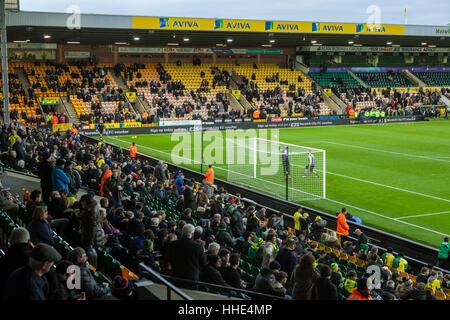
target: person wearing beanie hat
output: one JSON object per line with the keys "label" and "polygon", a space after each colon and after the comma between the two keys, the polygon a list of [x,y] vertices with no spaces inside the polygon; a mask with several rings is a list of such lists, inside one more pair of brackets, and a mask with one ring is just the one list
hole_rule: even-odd
{"label": "person wearing beanie hat", "polygon": [[143,249],[138,250],[137,254],[136,254],[138,258],[144,262],[147,266],[158,272],[160,271],[159,263],[158,262],[157,263],[153,252],[154,248],[154,244],[153,241],[149,240],[144,240],[143,245]]}
{"label": "person wearing beanie hat", "polygon": [[14,300],[47,300],[49,293],[49,283],[44,275],[49,272],[55,262],[61,260],[61,255],[52,247],[43,243],[39,243],[32,249],[28,264],[14,271],[9,277],[6,283],[4,299],[9,301]]}
{"label": "person wearing beanie hat", "polygon": [[370,291],[371,291],[368,286],[368,283],[369,279],[365,277],[362,278],[357,281],[357,287],[353,289],[353,291],[351,295],[346,299],[348,300],[373,300],[371,296],[370,295]]}
{"label": "person wearing beanie hat", "polygon": [[410,294],[413,286],[413,284],[412,280],[406,277],[403,277],[402,279],[402,283],[398,285],[396,290],[402,300],[406,300],[410,298]]}
{"label": "person wearing beanie hat", "polygon": [[332,272],[330,281],[337,287],[344,281],[344,277],[342,273],[339,268],[339,265],[336,263],[331,263],[331,270]]}
{"label": "person wearing beanie hat", "polygon": [[279,271],[280,271],[281,267],[280,263],[278,261],[274,260],[275,261],[270,262],[269,267],[270,270],[273,270],[271,271],[275,273]]}
{"label": "person wearing beanie hat", "polygon": [[69,177],[65,172],[64,170],[65,166],[66,163],[64,159],[60,158],[56,161],[56,165],[52,172],[51,176],[52,178],[52,191],[58,191],[61,189],[65,189],[69,192],[69,185],[71,181]]}
{"label": "person wearing beanie hat", "polygon": [[113,288],[112,295],[121,300],[130,300],[133,295],[134,285],[132,281],[132,280],[127,279],[118,275],[114,277],[113,284]]}

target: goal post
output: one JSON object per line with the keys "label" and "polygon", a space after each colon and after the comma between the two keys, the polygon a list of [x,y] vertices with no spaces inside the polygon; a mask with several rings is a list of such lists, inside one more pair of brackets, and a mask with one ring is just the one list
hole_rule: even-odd
{"label": "goal post", "polygon": [[227,148],[236,147],[240,160],[228,159],[227,166],[228,180],[233,183],[239,184],[295,202],[320,199],[326,198],[326,154],[325,150],[280,142],[278,141],[254,137],[249,139],[227,140]]}

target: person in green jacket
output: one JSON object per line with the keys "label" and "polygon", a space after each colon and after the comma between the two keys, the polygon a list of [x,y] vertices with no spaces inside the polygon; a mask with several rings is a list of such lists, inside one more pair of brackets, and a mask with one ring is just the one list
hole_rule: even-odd
{"label": "person in green jacket", "polygon": [[262,238],[259,237],[255,239],[255,241],[251,247],[249,247],[247,255],[250,261],[255,261],[256,255],[257,252],[259,248],[263,243],[264,242]]}
{"label": "person in green jacket", "polygon": [[448,269],[449,265],[449,247],[450,249],[449,238],[447,237],[445,237],[443,242],[440,245],[440,250],[439,250],[437,258],[438,258],[438,266],[445,269]]}
{"label": "person in green jacket", "polygon": [[392,264],[392,268],[397,269],[398,269],[399,272],[406,272],[406,271],[408,268],[408,263],[403,254],[402,253],[398,253],[398,254],[394,259]]}

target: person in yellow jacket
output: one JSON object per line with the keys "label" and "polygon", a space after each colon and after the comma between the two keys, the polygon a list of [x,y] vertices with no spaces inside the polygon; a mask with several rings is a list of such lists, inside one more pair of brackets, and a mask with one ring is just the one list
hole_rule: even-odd
{"label": "person in yellow jacket", "polygon": [[354,270],[350,270],[347,275],[347,279],[344,281],[343,286],[349,296],[353,291],[355,287],[356,289],[357,283],[357,274]]}
{"label": "person in yellow jacket", "polygon": [[301,227],[300,223],[300,219],[302,216],[302,209],[303,208],[299,207],[296,212],[295,212],[293,217],[294,221],[294,227],[297,238],[298,237],[300,233]]}
{"label": "person in yellow jacket", "polygon": [[13,131],[12,129],[11,135],[8,139],[10,144],[11,149],[15,143],[17,138],[19,137],[14,129]]}
{"label": "person in yellow jacket", "polygon": [[214,184],[214,171],[211,164],[210,164],[208,169],[205,175],[206,181],[212,184]]}
{"label": "person in yellow jacket", "polygon": [[382,256],[383,264],[388,266],[390,268],[392,267],[395,256],[393,254],[393,250],[390,246]]}

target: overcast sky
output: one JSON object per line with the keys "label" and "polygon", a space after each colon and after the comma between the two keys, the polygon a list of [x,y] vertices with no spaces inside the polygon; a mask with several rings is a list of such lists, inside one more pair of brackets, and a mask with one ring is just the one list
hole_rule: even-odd
{"label": "overcast sky", "polygon": [[306,21],[329,22],[357,22],[362,23],[367,22],[369,15],[366,11],[369,6],[375,5],[380,8],[380,23],[391,24],[401,24],[405,23],[404,11],[407,4],[407,24],[430,25],[446,25],[450,23],[450,1],[446,0],[361,0],[357,1],[353,0],[271,0],[192,0],[188,1],[176,0],[20,0],[21,11],[66,12],[69,5],[78,5],[83,13],[153,16],[246,19]]}

